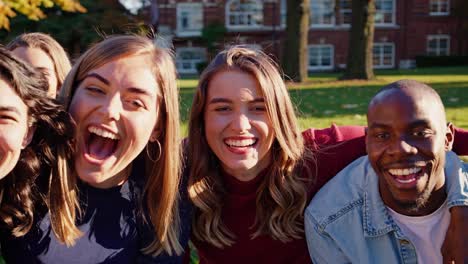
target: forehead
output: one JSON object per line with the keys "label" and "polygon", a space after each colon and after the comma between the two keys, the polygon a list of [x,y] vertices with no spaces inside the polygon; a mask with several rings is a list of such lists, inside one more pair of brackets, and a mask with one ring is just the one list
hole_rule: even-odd
{"label": "forehead", "polygon": [[153,66],[148,55],[132,55],[130,56],[117,58],[106,63],[96,68],[92,69],[84,75],[96,74],[109,81],[111,85],[114,84],[123,87],[136,87],[151,90],[159,93],[159,88],[153,68]]}
{"label": "forehead", "polygon": [[22,115],[26,116],[27,114],[27,107],[20,97],[18,96],[9,83],[5,81],[1,76],[0,79],[0,107],[1,109],[12,108],[16,109],[19,114]]}
{"label": "forehead", "polygon": [[12,52],[16,57],[25,61],[34,67],[38,68],[42,68],[53,69],[55,68],[53,63],[51,59],[48,54],[41,49],[40,48],[28,47],[22,47],[22,46],[15,48]]}
{"label": "forehead", "polygon": [[424,120],[432,124],[441,124],[445,123],[444,112],[442,107],[436,98],[432,94],[415,92],[407,93],[401,92],[397,90],[393,91],[391,90],[381,94],[374,99],[368,110],[368,122],[370,127],[375,122],[393,127],[400,126],[405,126],[417,121]]}
{"label": "forehead", "polygon": [[260,86],[258,82],[252,74],[247,73],[240,70],[233,69],[231,70],[226,70],[216,73],[211,79],[208,85],[208,98],[219,97],[228,98],[232,100],[238,100],[242,101],[246,100],[250,100],[253,98],[263,97],[262,92]]}

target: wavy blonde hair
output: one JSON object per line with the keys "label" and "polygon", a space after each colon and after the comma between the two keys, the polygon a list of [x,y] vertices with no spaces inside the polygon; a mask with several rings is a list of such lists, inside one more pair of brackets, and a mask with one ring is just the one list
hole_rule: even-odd
{"label": "wavy blonde hair", "polygon": [[204,114],[209,84],[212,79],[217,73],[230,70],[241,71],[251,75],[257,80],[265,101],[267,112],[273,128],[275,139],[271,148],[272,160],[266,176],[257,191],[255,229],[252,238],[262,235],[267,235],[284,242],[302,237],[304,232],[303,223],[303,213],[307,200],[307,190],[301,173],[305,166],[304,159],[312,156],[304,145],[302,135],[297,125],[297,121],[292,103],[277,66],[270,57],[260,51],[253,50],[240,46],[234,46],[218,54],[202,73],[193,101],[189,123],[189,163],[191,168],[189,180],[189,195],[195,206],[195,212],[192,227],[196,239],[210,243],[215,246],[221,248],[232,245],[235,239],[233,233],[223,224],[221,216],[223,205],[223,196],[226,191],[223,185],[219,161],[207,143],[204,132]]}
{"label": "wavy blonde hair", "polygon": [[52,61],[54,65],[55,74],[57,78],[57,90],[58,92],[63,83],[67,75],[71,68],[71,64],[67,54],[63,48],[55,39],[48,35],[43,33],[37,32],[31,33],[25,33],[18,36],[6,45],[6,48],[11,51],[19,47],[34,48],[40,49],[46,53]]}
{"label": "wavy blonde hair", "polygon": [[[143,251],[147,253],[156,255],[166,251],[169,255],[182,253],[183,249],[178,240],[180,222],[179,215],[179,187],[181,167],[181,152],[179,124],[178,92],[176,82],[176,72],[172,55],[168,50],[157,47],[150,38],[133,35],[121,35],[119,36],[111,36],[92,47],[79,58],[65,80],[59,98],[64,104],[68,108],[80,81],[84,79],[85,75],[92,70],[117,59],[124,57],[144,55],[148,56],[150,64],[148,65],[153,71],[161,91],[158,122],[157,127],[162,128],[158,140],[161,145],[161,157],[151,157],[156,161],[146,160],[146,181],[144,190],[145,204],[148,210],[148,216],[156,234],[154,239]],[[62,241],[67,241],[78,238],[73,231],[75,227],[74,223],[77,206],[76,197],[65,201],[57,198],[50,201],[65,209],[59,212],[54,212],[52,206],[51,214],[57,215],[53,224],[54,230]],[[148,147],[156,147],[156,143],[148,142]]]}

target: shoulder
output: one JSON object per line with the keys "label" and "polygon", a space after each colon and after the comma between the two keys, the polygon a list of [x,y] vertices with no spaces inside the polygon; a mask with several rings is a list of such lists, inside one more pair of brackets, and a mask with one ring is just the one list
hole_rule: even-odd
{"label": "shoulder", "polygon": [[324,229],[328,225],[333,223],[340,218],[345,217],[354,210],[360,210],[364,202],[364,195],[366,187],[369,170],[372,170],[366,155],[354,161],[340,172],[323,187],[320,190],[315,196],[309,205],[306,210],[305,217],[310,219]]}

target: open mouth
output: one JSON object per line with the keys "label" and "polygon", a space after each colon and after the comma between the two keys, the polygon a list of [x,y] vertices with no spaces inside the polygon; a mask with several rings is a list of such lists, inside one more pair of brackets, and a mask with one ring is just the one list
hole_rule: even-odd
{"label": "open mouth", "polygon": [[120,140],[120,136],[117,134],[99,127],[93,126],[88,126],[88,134],[85,141],[86,147],[85,151],[88,157],[94,160],[104,160],[108,158],[113,155],[116,151],[118,147]]}
{"label": "open mouth", "polygon": [[423,175],[423,171],[421,167],[412,167],[408,168],[388,169],[388,173],[392,176],[395,181],[401,184],[411,184],[416,183],[417,180]]}
{"label": "open mouth", "polygon": [[226,139],[224,142],[228,147],[233,148],[245,148],[252,147],[256,145],[258,140],[254,138],[250,138],[246,139]]}

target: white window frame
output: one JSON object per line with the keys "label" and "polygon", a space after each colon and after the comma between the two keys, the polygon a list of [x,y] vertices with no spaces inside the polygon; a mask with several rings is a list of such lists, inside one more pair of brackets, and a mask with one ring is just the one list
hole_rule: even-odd
{"label": "white window frame", "polygon": [[[178,73],[185,74],[196,74],[198,73],[197,68],[197,63],[201,63],[206,61],[206,49],[201,47],[179,47],[181,48],[176,48],[176,66]],[[191,52],[200,53],[202,58],[201,59],[183,60],[179,57],[182,52]],[[182,67],[182,63],[190,63],[191,66],[190,69],[185,69]]]}
{"label": "white window frame", "polygon": [[[379,23],[375,22],[375,26],[391,26],[395,25],[396,17],[396,2],[395,0],[389,0],[391,1],[392,1],[391,20],[391,22],[387,22]],[[377,9],[377,2],[383,2],[390,1],[388,0],[375,0],[376,10],[376,12],[375,16],[376,16],[380,13],[386,14],[384,13],[391,13],[386,10],[382,11],[379,12]],[[375,20],[375,17],[374,18]]]}
{"label": "white window frame", "polygon": [[[201,32],[203,28],[203,3],[177,3],[177,35],[186,37],[191,36],[201,36]],[[183,23],[182,21],[184,12],[188,12],[188,28],[184,28],[182,25]]]}
{"label": "white window frame", "polygon": [[[310,0],[309,5],[310,5],[309,9],[311,13],[310,26],[312,28],[321,28],[334,27],[335,23],[335,0]],[[325,8],[327,3],[331,3],[331,13],[332,15],[330,23],[324,23],[324,20],[327,9]],[[319,23],[314,23],[313,24],[312,19],[318,17]],[[313,9],[313,7],[318,7],[317,9]]]}
{"label": "white window frame", "polygon": [[[374,42],[373,44],[373,48],[380,47],[381,47],[381,50],[379,52],[379,64],[375,65],[376,64],[373,64],[373,68],[376,69],[387,69],[394,68],[395,66],[395,44],[391,42]],[[384,60],[384,46],[391,46],[392,52],[391,65],[385,65],[383,64]],[[373,60],[375,59],[375,55],[373,50]]]}
{"label": "white window frame", "polygon": [[[449,56],[450,54],[450,35],[444,34],[441,34],[437,35],[429,35],[427,36],[426,45],[426,54],[429,55],[430,55],[430,49],[429,45],[430,41],[436,40],[437,42],[437,46],[434,53],[436,53],[435,56]],[[442,39],[446,39],[447,41],[447,53],[445,54],[441,54],[440,45],[440,40]]]}
{"label": "white window frame", "polygon": [[[263,1],[255,0],[230,0],[226,2],[225,13],[225,24],[227,29],[246,29],[259,28],[263,27],[263,22],[264,18],[263,13]],[[234,12],[230,11],[230,6],[233,4],[238,3],[238,5],[246,5],[239,2],[241,1],[248,1],[260,7],[259,10],[235,11]],[[231,15],[236,16],[239,21],[241,16],[245,20],[249,20],[249,16],[261,16],[261,23],[255,23],[255,19],[250,18],[251,24],[231,24],[230,19]]]}
{"label": "white window frame", "polygon": [[[351,22],[347,23],[344,22],[344,13],[349,14],[351,20],[352,18],[352,5],[351,1],[353,0],[340,0],[339,5],[339,21],[340,25],[346,26],[350,26]],[[343,2],[349,2],[350,4],[349,8],[342,8],[343,6]]]}
{"label": "white window frame", "polygon": [[[432,16],[446,16],[450,14],[450,0],[430,0],[429,7],[429,14]],[[437,7],[437,11],[431,11],[431,8],[434,3]],[[448,10],[444,12],[440,11],[444,5],[446,5],[446,10]]]}
{"label": "white window frame", "polygon": [[[308,70],[312,71],[317,70],[330,70],[334,68],[334,46],[331,44],[313,44],[308,46]],[[321,48],[323,48],[324,47],[329,47],[330,49],[330,65],[321,65],[322,59]],[[311,49],[314,48],[319,48],[320,52],[318,54],[318,59],[319,65],[317,66],[312,66],[310,65],[311,53]]]}
{"label": "white window frame", "polygon": [[[346,26],[350,26],[351,20],[350,23],[344,23],[344,15],[345,13],[350,15],[350,18],[352,18],[352,6],[351,0],[340,0],[339,17],[340,24]],[[396,1],[394,0],[389,0],[392,1],[392,5],[391,16],[392,18],[390,22],[379,23],[375,22],[375,26],[377,27],[394,26],[396,23]],[[377,2],[390,1],[388,0],[375,0],[376,10],[375,16],[376,16],[380,13],[391,13],[389,12],[384,12],[377,10]],[[346,8],[346,9],[342,8],[343,4],[343,2],[347,1],[351,2],[350,3],[350,8]]]}

